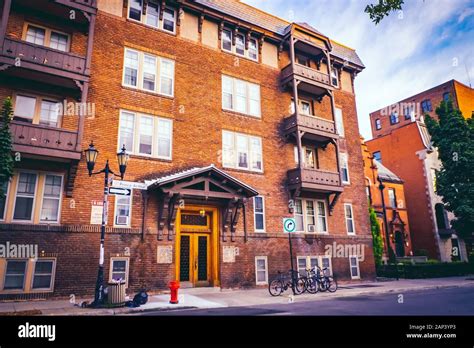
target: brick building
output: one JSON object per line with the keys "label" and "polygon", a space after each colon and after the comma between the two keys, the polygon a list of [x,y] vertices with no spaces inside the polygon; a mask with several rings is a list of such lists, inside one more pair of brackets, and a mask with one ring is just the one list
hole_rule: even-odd
{"label": "brick building", "polygon": [[369,151],[364,141],[362,141],[362,151],[364,162],[364,169],[367,192],[370,204],[373,208],[376,214],[384,244],[384,250],[383,261],[387,262],[389,258],[389,253],[387,249],[387,238],[390,242],[390,246],[396,257],[400,258],[402,257],[413,256],[409,222],[403,180],[375,159]]}
{"label": "brick building", "polygon": [[423,253],[427,251],[429,256],[443,261],[460,260],[467,260],[466,244],[450,226],[450,221],[455,217],[444,209],[441,198],[435,192],[435,171],[441,167],[436,148],[432,147],[430,137],[424,122],[424,115],[428,114],[436,118],[435,110],[442,100],[451,99],[455,107],[459,108],[465,118],[472,117],[474,110],[474,90],[454,80],[445,83],[388,106],[370,114],[372,130],[375,139],[366,142],[370,152],[375,158],[389,168],[404,181],[406,200],[413,244],[413,251]]}
{"label": "brick building", "polygon": [[[39,244],[40,257],[37,261],[0,259],[0,293],[5,297],[26,293],[32,296],[82,294],[93,293],[99,257],[99,227],[104,178],[100,175],[89,176],[82,152],[92,140],[99,152],[96,169],[101,169],[107,159],[116,172],[116,154],[124,144],[130,155],[124,182],[114,179],[112,186],[134,185],[131,196],[110,196],[104,257],[107,279],[124,278],[131,292],[143,287],[152,290],[166,288],[169,280],[179,279],[183,286],[247,287],[265,285],[278,271],[291,268],[287,235],[283,233],[282,218],[295,216],[298,233],[293,234],[293,262],[300,271],[318,263],[342,280],[373,279],[374,269],[353,80],[364,67],[354,50],[333,41],[305,23],[290,23],[235,0],[195,1],[83,0],[30,1],[2,0],[0,97],[13,97],[15,109],[12,127],[15,154],[19,155],[13,180],[9,183],[0,226],[0,242]],[[347,246],[345,255],[330,257],[325,252],[338,245]],[[80,114],[55,111],[59,102],[65,111],[81,102]],[[350,252],[356,245],[364,246],[365,257]]]}

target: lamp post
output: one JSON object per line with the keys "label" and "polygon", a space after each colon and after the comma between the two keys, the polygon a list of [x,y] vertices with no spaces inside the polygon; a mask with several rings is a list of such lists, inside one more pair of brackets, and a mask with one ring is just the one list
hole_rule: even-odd
{"label": "lamp post", "polygon": [[[100,248],[100,253],[98,274],[96,284],[94,301],[89,305],[92,307],[98,307],[104,302],[104,290],[103,286],[104,278],[104,252],[105,228],[107,223],[108,207],[109,181],[109,174],[117,175],[109,168],[109,160],[107,158],[105,166],[101,171],[94,172],[94,168],[99,152],[94,146],[92,141],[88,149],[84,151],[86,158],[87,168],[90,176],[98,174],[104,174],[104,188],[103,205],[101,229]],[[120,176],[122,181],[125,173],[128,160],[128,156],[124,145],[119,153],[117,153],[117,157],[119,166]]]}
{"label": "lamp post", "polygon": [[384,193],[385,186],[380,178],[381,177],[377,177],[379,184],[378,188],[379,188],[381,194],[381,198],[383,214],[383,218],[385,226],[385,236],[387,248],[387,252],[389,260],[389,262],[394,262],[394,255],[395,255],[391,246],[391,239],[389,233],[389,229],[387,217]]}

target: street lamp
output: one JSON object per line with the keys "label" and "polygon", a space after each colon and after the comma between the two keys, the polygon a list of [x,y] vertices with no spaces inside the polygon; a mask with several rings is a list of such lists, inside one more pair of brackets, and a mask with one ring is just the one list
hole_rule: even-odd
{"label": "street lamp", "polygon": [[[110,169],[108,160],[107,158],[105,166],[101,171],[94,172],[94,168],[99,152],[94,146],[92,141],[88,149],[84,151],[86,159],[87,167],[90,176],[104,173],[104,188],[103,205],[101,229],[100,250],[99,269],[96,284],[94,302],[89,306],[94,307],[98,307],[104,302],[104,290],[103,286],[104,278],[104,252],[105,230],[107,222],[108,205],[109,183],[109,174],[117,175]],[[117,153],[117,158],[119,166],[120,176],[122,180],[124,176],[129,157],[127,153],[124,145],[119,153]]]}

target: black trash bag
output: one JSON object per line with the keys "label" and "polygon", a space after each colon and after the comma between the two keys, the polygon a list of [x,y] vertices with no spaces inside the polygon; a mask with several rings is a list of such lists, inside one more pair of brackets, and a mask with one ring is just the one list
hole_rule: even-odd
{"label": "black trash bag", "polygon": [[133,299],[133,303],[135,307],[138,307],[147,303],[148,299],[148,294],[145,292],[147,291],[142,290],[135,295]]}

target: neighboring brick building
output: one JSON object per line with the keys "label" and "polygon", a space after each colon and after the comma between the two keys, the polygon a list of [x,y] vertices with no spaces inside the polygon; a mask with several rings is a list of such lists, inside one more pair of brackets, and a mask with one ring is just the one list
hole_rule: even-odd
{"label": "neighboring brick building", "polygon": [[[406,200],[413,244],[413,250],[415,254],[426,250],[430,257],[439,259],[443,261],[460,260],[467,260],[466,246],[464,241],[458,237],[455,231],[450,226],[450,221],[455,217],[444,209],[441,198],[435,192],[435,171],[439,169],[441,165],[436,148],[431,147],[431,140],[422,116],[427,113],[436,118],[435,111],[441,100],[451,98],[455,106],[459,108],[466,118],[471,117],[474,107],[474,90],[453,80],[382,109],[370,114],[374,139],[367,141],[368,149],[373,156],[390,169],[404,181]],[[406,110],[399,113],[407,116],[399,117],[395,110]]]}
{"label": "neighboring brick building", "polygon": [[[82,153],[92,139],[100,152],[96,169],[101,169],[107,158],[114,170],[116,153],[124,144],[131,155],[124,180],[138,183],[130,196],[111,196],[105,245],[106,280],[125,277],[131,290],[166,288],[169,280],[180,279],[183,286],[247,287],[266,284],[276,273],[290,268],[288,236],[283,233],[282,218],[295,216],[299,232],[293,235],[294,266],[303,271],[316,263],[329,267],[339,280],[375,278],[353,80],[364,67],[354,50],[334,42],[306,24],[289,23],[234,0],[206,1],[98,1],[98,11],[94,0],[42,1],[2,0],[3,18],[9,23],[0,31],[1,52],[0,96],[15,98],[15,117],[13,128],[14,151],[21,154],[1,215],[0,242],[39,244],[40,261],[0,260],[0,292],[5,296],[22,293],[66,295],[93,293],[99,257],[99,221],[103,188],[103,176],[89,177]],[[50,105],[63,100],[89,102],[82,117],[57,115]],[[353,254],[330,258],[324,251],[339,244],[349,247],[364,245],[364,259]],[[21,66],[13,64],[21,53]]]}
{"label": "neighboring brick building", "polygon": [[[384,243],[384,254],[383,259],[385,263],[389,259],[386,241],[388,236],[392,250],[397,257],[402,257],[413,256],[408,215],[404,189],[404,181],[379,162],[372,156],[363,140],[362,141],[362,151],[364,162],[364,168],[367,192],[370,204],[374,209],[381,229],[381,233]],[[388,226],[388,231],[385,227]]]}

